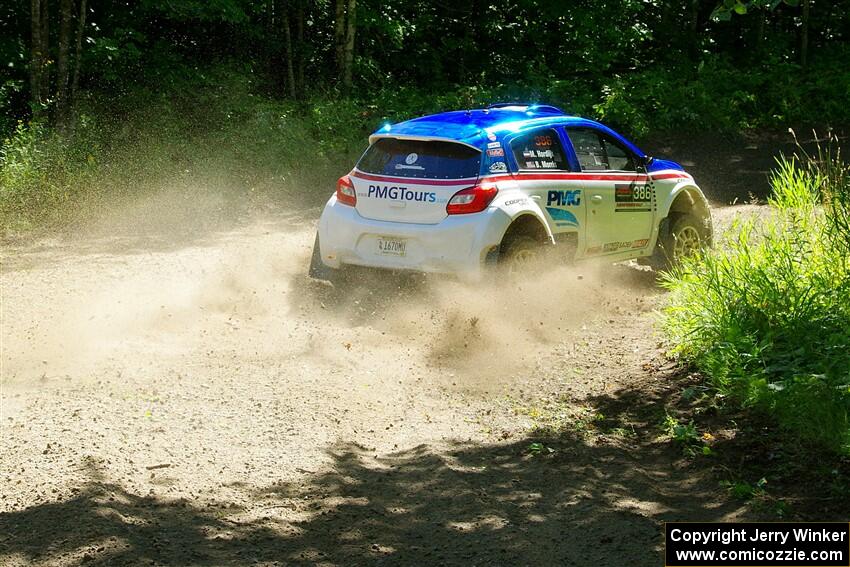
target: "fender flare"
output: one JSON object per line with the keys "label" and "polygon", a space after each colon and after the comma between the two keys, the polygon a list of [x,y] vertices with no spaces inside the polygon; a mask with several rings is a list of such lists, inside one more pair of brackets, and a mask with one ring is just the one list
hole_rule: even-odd
{"label": "fender flare", "polygon": [[501,243],[508,232],[516,222],[525,217],[530,217],[535,219],[542,227],[549,244],[555,244],[554,236],[547,220],[541,208],[534,200],[529,198],[529,203],[524,207],[511,214],[505,211],[509,218],[509,222],[500,236],[499,241]]}
{"label": "fender flare", "polygon": [[686,180],[677,184],[673,189],[658,206],[658,218],[656,240],[664,234],[663,230],[669,230],[670,216],[672,208],[679,198],[686,199],[689,209],[694,211],[694,215],[701,219],[705,225],[709,242],[713,239],[713,229],[710,208],[708,201],[699,187],[692,181]]}
{"label": "fender flare", "polygon": [[682,181],[675,186],[658,206],[659,216],[664,217],[668,216],[670,208],[677,198],[684,193],[687,197],[690,204],[694,205],[698,202],[707,208],[708,203],[698,186],[690,181]]}

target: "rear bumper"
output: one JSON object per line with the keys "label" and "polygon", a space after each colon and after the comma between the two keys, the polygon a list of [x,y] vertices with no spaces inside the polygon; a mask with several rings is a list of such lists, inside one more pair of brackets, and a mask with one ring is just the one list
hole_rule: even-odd
{"label": "rear bumper", "polygon": [[[322,263],[331,268],[339,268],[346,264],[398,270],[412,270],[424,272],[457,274],[468,277],[479,277],[488,262],[497,258],[496,251],[510,222],[508,215],[500,210],[492,207],[480,213],[449,216],[437,224],[415,224],[373,220],[364,218],[352,207],[338,203],[333,195],[326,205],[319,221],[319,238]],[[380,254],[377,247],[377,237],[387,237],[406,240],[405,256],[389,256]]]}

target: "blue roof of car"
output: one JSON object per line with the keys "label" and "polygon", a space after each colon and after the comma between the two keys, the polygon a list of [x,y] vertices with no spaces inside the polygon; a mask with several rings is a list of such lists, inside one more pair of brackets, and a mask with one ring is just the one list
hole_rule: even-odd
{"label": "blue roof of car", "polygon": [[645,154],[628,140],[609,128],[595,121],[579,117],[567,115],[556,107],[545,105],[521,104],[494,104],[488,108],[446,112],[421,117],[394,124],[388,124],[373,133],[369,140],[386,137],[441,139],[463,143],[480,149],[486,147],[486,142],[493,141],[492,136],[499,142],[511,135],[534,127],[547,126],[567,125],[592,127],[604,131],[628,146],[639,155]]}

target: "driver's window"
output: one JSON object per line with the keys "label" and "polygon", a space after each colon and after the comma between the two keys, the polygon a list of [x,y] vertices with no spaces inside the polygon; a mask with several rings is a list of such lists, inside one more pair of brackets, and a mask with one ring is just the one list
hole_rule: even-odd
{"label": "driver's window", "polygon": [[583,171],[636,171],[634,160],[630,153],[619,144],[593,130],[587,129],[568,129],[567,134],[572,144],[582,170]]}
{"label": "driver's window", "polygon": [[601,138],[608,160],[609,169],[615,171],[634,171],[636,170],[633,158],[623,147],[607,138]]}

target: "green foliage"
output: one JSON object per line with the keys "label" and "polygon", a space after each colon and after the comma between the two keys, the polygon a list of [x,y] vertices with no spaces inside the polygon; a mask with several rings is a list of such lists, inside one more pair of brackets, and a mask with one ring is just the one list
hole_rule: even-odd
{"label": "green foliage", "polygon": [[759,127],[805,122],[847,120],[850,104],[850,69],[838,64],[838,59],[847,54],[835,54],[836,60],[823,58],[808,76],[802,76],[798,65],[774,60],[743,71],[730,60],[722,57],[708,58],[698,67],[654,67],[625,74],[569,80],[548,79],[524,80],[492,86],[479,85],[447,89],[436,92],[407,87],[393,87],[361,96],[360,100],[343,102],[342,106],[390,122],[440,110],[477,107],[496,101],[527,101],[554,104],[573,114],[599,119],[633,137],[655,132],[685,129],[734,132]]}
{"label": "green foliage", "polygon": [[0,135],[4,132],[10,132],[15,126],[15,120],[13,119],[12,104],[13,99],[23,90],[23,82],[18,80],[7,80],[0,83]]}
{"label": "green foliage", "polygon": [[543,444],[539,442],[533,442],[528,445],[526,452],[530,455],[535,456],[545,454],[549,454],[554,453],[554,449]]}
{"label": "green foliage", "polygon": [[[479,101],[503,100],[507,95],[558,104],[578,114],[598,116],[634,133],[683,128],[732,130],[788,122],[847,122],[850,97],[850,70],[846,67],[849,0],[814,5],[810,15],[810,68],[805,71],[793,64],[801,48],[795,32],[802,14],[796,0],[719,0],[713,22],[704,4],[689,2],[627,0],[571,3],[528,0],[452,5],[404,0],[361,0],[357,5],[354,77],[357,100],[378,103],[400,90],[402,98],[414,90],[438,98],[479,88]],[[181,84],[190,89],[227,61],[249,62],[255,88],[273,99],[294,91],[301,100],[333,98],[338,82],[334,30],[334,2],[249,2],[245,0],[144,0],[140,2],[90,3],[82,38],[81,87],[104,99],[134,97],[138,89],[170,94]],[[0,114],[9,114],[0,124],[0,135],[9,135],[18,119],[28,120],[28,73],[31,23],[26,3],[0,0],[0,65],[22,92],[13,108],[4,108],[0,92]],[[58,10],[50,4],[50,55],[46,70],[48,82],[56,83]],[[288,85],[287,62],[291,59],[304,84]],[[757,11],[765,18],[735,17],[731,14]]]}
{"label": "green foliage", "polygon": [[709,433],[700,434],[693,421],[683,425],[676,417],[667,414],[661,426],[665,436],[681,447],[683,454],[688,457],[693,457],[698,455],[709,456],[714,454],[709,443],[715,438]]}
{"label": "green foliage", "polygon": [[838,59],[820,60],[807,76],[796,64],[783,61],[769,61],[749,67],[744,73],[732,60],[722,57],[708,57],[696,67],[657,67],[603,81],[600,86],[586,85],[586,93],[600,93],[601,100],[593,104],[593,114],[611,124],[631,132],[641,133],[681,129],[734,131],[793,123],[846,120],[850,98],[850,70],[837,64]]}
{"label": "green foliage", "polygon": [[[762,478],[754,484],[743,480],[735,481],[725,481],[721,482],[721,486],[727,489],[734,498],[746,501],[766,496],[765,486],[768,484],[766,478]],[[787,509],[783,507],[777,507],[777,514],[782,515]]]}
{"label": "green foliage", "polygon": [[692,444],[698,442],[699,438],[698,432],[693,422],[683,425],[674,416],[666,415],[663,427],[667,435],[675,442],[685,444]]}
{"label": "green foliage", "polygon": [[91,154],[82,155],[80,147],[69,148],[63,139],[41,123],[26,124],[18,123],[12,136],[4,140],[0,150],[0,222],[7,229],[28,228],[34,224],[43,222],[60,214],[68,203],[77,187],[86,186],[93,168],[93,159]]}
{"label": "green foliage", "polygon": [[291,101],[278,101],[254,95],[244,75],[234,75],[228,70],[215,78],[210,86],[196,86],[189,93],[181,88],[169,93],[153,93],[141,90],[118,102],[90,101],[78,108],[78,118],[69,135],[61,136],[43,124],[19,122],[0,148],[0,223],[7,231],[68,224],[120,202],[140,198],[166,186],[186,188],[187,194],[201,186],[229,192],[236,199],[264,197],[306,201],[331,194],[336,177],[344,174],[366,145],[365,130],[373,128],[375,120],[355,111],[355,103],[341,104],[325,99],[307,107]]}
{"label": "green foliage", "polygon": [[[383,124],[443,110],[478,107],[497,101],[522,101],[555,103],[569,113],[598,118],[632,137],[653,131],[685,128],[731,130],[792,120],[838,117],[850,107],[850,89],[837,91],[841,75],[850,83],[849,72],[828,65],[822,80],[812,83],[787,79],[782,89],[770,86],[779,81],[770,69],[783,74],[794,66],[767,66],[760,72],[742,73],[720,57],[693,70],[654,68],[604,79],[526,81],[492,86],[475,85],[435,91],[403,86],[360,92],[349,99],[319,92],[305,101],[280,100],[265,93],[266,85],[249,66],[230,63],[196,69],[166,63],[158,67],[156,90],[137,85],[118,98],[104,98],[92,91],[77,104],[77,122],[68,136],[60,136],[43,124],[13,123],[0,149],[0,212],[8,229],[70,221],[81,198],[141,194],[156,183],[136,183],[171,176],[183,179],[197,174],[205,163],[221,182],[226,181],[235,187],[273,187],[279,178],[308,180],[316,191],[326,191],[363,150],[368,134]],[[147,40],[137,33],[124,33],[116,26],[114,67],[102,69],[104,79],[119,81],[126,65],[139,64],[139,53]],[[21,85],[9,82],[0,92],[16,93]],[[830,217],[838,220],[844,204]],[[91,51],[110,47],[107,40]],[[309,148],[311,159],[304,159],[304,148]],[[147,52],[150,57],[160,52],[155,48]]]}
{"label": "green foliage", "polygon": [[143,10],[151,12],[168,19],[178,21],[216,21],[232,23],[244,23],[248,22],[249,2],[242,0],[181,0],[176,2],[172,0],[144,0],[140,3]]}
{"label": "green foliage", "polygon": [[763,220],[751,220],[734,226],[715,251],[687,262],[664,277],[664,285],[672,292],[665,313],[665,326],[679,354],[698,363],[721,393],[728,393],[744,405],[772,414],[779,424],[801,440],[839,451],[850,451],[850,260],[846,227],[850,189],[850,168],[841,161],[839,151],[827,148],[817,155],[781,160],[772,177],[771,217]]}
{"label": "green foliage", "polygon": [[747,3],[740,0],[722,0],[716,7],[712,14],[712,19],[720,21],[727,21],[731,19],[733,15],[744,15],[753,10],[773,11],[781,4],[785,4],[789,6],[797,6],[800,0],[751,0]]}

